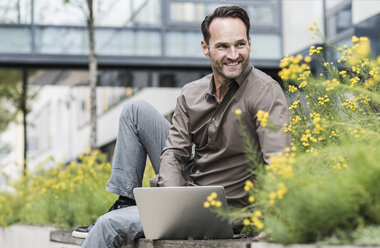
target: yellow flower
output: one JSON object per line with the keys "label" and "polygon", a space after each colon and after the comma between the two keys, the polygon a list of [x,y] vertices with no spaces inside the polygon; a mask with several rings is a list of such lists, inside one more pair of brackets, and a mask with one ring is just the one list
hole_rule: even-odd
{"label": "yellow flower", "polygon": [[212,192],[207,198],[207,200],[211,202],[212,201],[217,198],[217,193],[216,192]]}
{"label": "yellow flower", "polygon": [[277,195],[279,199],[282,199],[283,197],[287,192],[287,188],[284,183],[282,183],[278,184],[278,186]]}
{"label": "yellow flower", "polygon": [[243,225],[246,226],[250,225],[250,223],[249,219],[244,219],[243,221]]}
{"label": "yellow flower", "polygon": [[255,223],[255,225],[259,230],[263,229],[264,225],[261,221],[259,221]]}
{"label": "yellow flower", "polygon": [[258,120],[264,128],[265,127],[267,126],[267,120],[269,116],[269,113],[261,110],[258,111],[256,117],[257,115]]}
{"label": "yellow flower", "polygon": [[314,25],[318,24],[317,23],[316,20],[313,20],[312,23]]}
{"label": "yellow flower", "polygon": [[288,87],[288,91],[292,93],[295,93],[293,92],[297,91],[297,87],[293,86],[294,85],[289,85]]}
{"label": "yellow flower", "polygon": [[254,213],[254,216],[257,217],[261,217],[262,216],[262,212],[260,210],[256,210]]}
{"label": "yellow flower", "polygon": [[221,208],[222,204],[220,201],[216,201],[216,202],[215,206],[219,208],[220,206]]}
{"label": "yellow flower", "polygon": [[235,114],[238,116],[240,116],[242,113],[241,108],[240,110],[239,108],[235,110]]}
{"label": "yellow flower", "polygon": [[306,56],[304,59],[304,60],[306,63],[310,63],[311,61],[311,57],[310,56]]}
{"label": "yellow flower", "polygon": [[313,27],[312,26],[308,26],[307,29],[309,30],[313,30]]}
{"label": "yellow flower", "polygon": [[275,192],[271,192],[269,195],[269,198],[272,200],[276,198],[276,193]]}
{"label": "yellow flower", "polygon": [[253,202],[255,201],[255,198],[252,196],[251,195],[248,199],[248,201],[252,203]]}
{"label": "yellow flower", "polygon": [[353,37],[352,35],[352,41],[353,43],[357,43],[359,40],[357,36],[356,38],[355,34]]}
{"label": "yellow flower", "polygon": [[210,207],[210,203],[206,201],[206,203],[205,201],[203,205],[204,207],[205,208],[209,208]]}
{"label": "yellow flower", "polygon": [[249,180],[248,179],[245,183],[245,185],[244,190],[247,191],[248,191],[252,188],[254,188],[254,184]]}
{"label": "yellow flower", "polygon": [[368,57],[371,51],[371,49],[370,40],[366,37],[360,37],[359,42],[353,47],[353,51],[354,55],[360,58],[363,58]]}

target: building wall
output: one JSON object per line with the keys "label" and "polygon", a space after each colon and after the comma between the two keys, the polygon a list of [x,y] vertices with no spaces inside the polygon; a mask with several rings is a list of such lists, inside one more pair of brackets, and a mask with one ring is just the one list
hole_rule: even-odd
{"label": "building wall", "polygon": [[[322,41],[319,39],[311,39],[312,32],[311,32],[306,28],[311,25],[313,20],[317,21],[317,25],[320,29],[322,33],[324,33],[323,6],[323,0],[304,1],[296,0],[287,0],[282,2],[282,15],[283,37],[283,41],[284,55],[297,53],[311,45]],[[376,0],[352,0],[352,24],[355,25],[374,15],[380,13],[380,1]],[[326,11],[336,8],[341,4],[345,2],[350,2],[347,0],[326,0]]]}
{"label": "building wall", "polygon": [[346,0],[326,0],[326,8],[329,9],[330,9],[336,6],[342,2],[344,1],[348,1]]}
{"label": "building wall", "polygon": [[377,14],[380,13],[380,1],[378,0],[353,0],[352,4],[353,14],[352,18],[353,24],[356,24],[363,21],[368,18]]}
{"label": "building wall", "polygon": [[323,5],[322,0],[305,1],[293,0],[282,1],[282,17],[283,35],[283,39],[284,55],[290,55],[296,53],[310,45],[318,42],[318,39],[311,39],[312,32],[306,28],[312,24],[313,20],[316,21],[319,28],[323,33]]}

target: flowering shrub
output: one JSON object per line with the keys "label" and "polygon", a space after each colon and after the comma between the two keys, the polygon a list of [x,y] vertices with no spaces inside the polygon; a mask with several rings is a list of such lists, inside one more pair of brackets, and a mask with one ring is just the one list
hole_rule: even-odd
{"label": "flowering shrub", "polygon": [[[97,150],[92,152],[88,149],[87,153],[79,157],[78,161],[74,161],[67,164],[59,163],[52,169],[48,169],[44,168],[45,163],[40,164],[39,168],[32,172],[27,172],[27,175],[14,182],[13,186],[16,190],[16,194],[0,192],[0,225],[5,226],[19,221],[26,223],[40,225],[56,225],[63,228],[87,225],[93,223],[100,215],[104,214],[116,199],[116,195],[106,192],[105,187],[111,173],[111,165],[106,155]],[[152,177],[154,173],[150,163],[145,172],[144,182],[144,186],[148,185],[148,178]]]}
{"label": "flowering shrub", "polygon": [[[368,225],[380,225],[380,154],[377,149],[380,145],[380,117],[379,113],[380,101],[380,56],[376,60],[370,56],[370,42],[368,38],[352,36],[352,47],[337,48],[341,55],[336,64],[326,61],[323,52],[325,48],[310,46],[309,56],[286,56],[280,63],[281,70],[279,74],[285,84],[290,100],[289,106],[290,120],[281,130],[292,135],[292,146],[287,148],[284,152],[270,158],[271,164],[258,166],[254,163],[255,183],[248,181],[244,190],[249,191],[251,205],[240,212],[240,216],[246,216],[243,223],[259,231],[264,230],[268,240],[284,243],[297,243],[314,242],[341,232],[348,233],[348,238],[353,230]],[[309,64],[313,59],[320,60],[324,72],[319,75],[312,75]],[[276,132],[270,124],[270,115],[260,110],[257,117],[264,127]],[[248,148],[248,159],[252,162],[256,150],[249,140],[245,138]],[[318,35],[318,28],[315,24],[308,28]],[[247,131],[242,126],[242,135],[247,137]],[[239,116],[241,112],[234,112]]]}

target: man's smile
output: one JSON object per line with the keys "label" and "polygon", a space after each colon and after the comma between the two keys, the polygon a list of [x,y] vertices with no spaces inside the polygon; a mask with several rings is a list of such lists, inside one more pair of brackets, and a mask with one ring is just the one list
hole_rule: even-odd
{"label": "man's smile", "polygon": [[239,62],[231,62],[229,63],[225,64],[228,66],[234,66],[239,64]]}

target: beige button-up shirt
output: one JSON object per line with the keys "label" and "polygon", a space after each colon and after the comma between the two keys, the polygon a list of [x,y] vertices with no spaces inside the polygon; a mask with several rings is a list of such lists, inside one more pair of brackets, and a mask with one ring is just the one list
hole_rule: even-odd
{"label": "beige button-up shirt", "polygon": [[[280,85],[268,75],[250,65],[248,65],[239,78],[231,82],[227,92],[221,102],[215,95],[215,89],[212,74],[184,86],[178,99],[172,120],[173,124],[170,129],[166,144],[161,156],[160,170],[158,178],[157,186],[208,185],[221,185],[225,188],[227,199],[232,201],[244,198],[248,194],[244,190],[245,181],[253,178],[245,153],[246,149],[235,110],[242,109],[241,117],[254,142],[262,152],[265,163],[269,163],[269,156],[282,152],[286,147],[290,147],[291,138],[281,130],[275,133],[263,127],[257,119],[256,114],[258,110],[269,112],[269,118],[275,123],[281,126],[288,122],[288,108],[286,100]],[[193,144],[195,144],[194,161],[190,176],[190,180],[186,180],[183,175],[183,170],[188,161],[192,151]]]}

